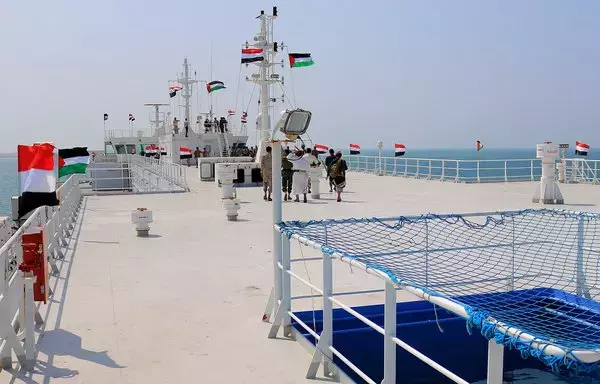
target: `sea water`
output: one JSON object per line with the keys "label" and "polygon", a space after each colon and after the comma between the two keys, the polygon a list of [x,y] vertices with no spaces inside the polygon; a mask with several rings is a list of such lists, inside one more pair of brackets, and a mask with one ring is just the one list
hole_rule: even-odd
{"label": "sea water", "polygon": [[0,216],[10,216],[11,207],[11,203],[10,201],[11,197],[17,194],[17,168],[16,157],[0,157]]}

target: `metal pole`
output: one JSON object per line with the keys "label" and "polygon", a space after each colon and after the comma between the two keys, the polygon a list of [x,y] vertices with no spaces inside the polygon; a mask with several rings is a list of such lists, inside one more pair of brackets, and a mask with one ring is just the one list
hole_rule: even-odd
{"label": "metal pole", "polygon": [[290,240],[285,233],[281,233],[280,236],[282,247],[282,269],[280,272],[282,275],[282,301],[281,306],[283,311],[283,335],[287,337],[291,336],[291,318],[289,314],[291,310],[291,275],[287,272],[291,270],[290,249]]}
{"label": "metal pole", "polygon": [[276,140],[272,140],[272,176],[273,190],[272,194],[273,198],[272,218],[273,244],[273,261],[274,279],[275,303],[282,298],[282,288],[281,283],[282,275],[278,265],[282,258],[282,243],[279,232],[273,227],[282,221],[282,187],[281,166],[282,160],[281,143]]}
{"label": "metal pole", "polygon": [[392,384],[396,382],[396,344],[393,339],[396,335],[396,291],[392,282],[386,280],[385,286],[384,329],[385,333],[384,344],[384,378],[383,383],[388,384]]}
{"label": "metal pole", "polygon": [[504,345],[496,343],[495,339],[492,338],[488,343],[488,358],[487,381],[488,384],[503,384],[503,359]]}
{"label": "metal pole", "polygon": [[330,255],[323,253],[323,329],[321,334],[321,338],[324,338],[322,346],[324,373],[325,377],[334,374],[333,357],[330,347],[332,346],[333,320],[333,305],[330,299],[333,295],[333,282],[332,259]]}
{"label": "metal pole", "polygon": [[25,370],[32,370],[35,365],[35,331],[34,326],[35,312],[34,293],[33,291],[36,278],[33,274],[33,272],[24,272],[24,283],[25,287],[23,308],[25,309],[23,314],[25,329],[25,338],[24,342],[25,356]]}
{"label": "metal pole", "polygon": [[583,256],[584,238],[584,220],[581,214],[578,218],[577,247],[577,273],[576,290],[576,294],[581,297],[590,297],[586,287],[586,281],[585,276]]}

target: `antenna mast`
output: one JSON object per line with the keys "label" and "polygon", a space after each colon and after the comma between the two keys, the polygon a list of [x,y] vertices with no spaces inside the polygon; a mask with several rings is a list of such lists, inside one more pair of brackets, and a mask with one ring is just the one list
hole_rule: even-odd
{"label": "antenna mast", "polygon": [[273,66],[282,64],[280,63],[274,63],[275,56],[277,51],[277,43],[273,41],[273,21],[277,16],[277,7],[273,7],[273,11],[272,15],[266,15],[263,9],[257,18],[260,20],[260,29],[259,33],[255,35],[253,44],[246,42],[245,48],[253,47],[262,49],[264,59],[253,63],[259,66],[259,74],[253,74],[249,80],[261,86],[259,101],[260,101],[260,116],[261,116],[259,128],[259,141],[260,155],[264,152],[263,143],[271,139],[271,132],[269,111],[273,100],[270,95],[269,85],[279,82],[279,75],[274,73]]}
{"label": "antenna mast", "polygon": [[184,106],[184,118],[190,123],[190,110],[192,94],[192,88],[194,84],[198,83],[198,81],[191,78],[190,73],[190,66],[188,63],[188,59],[184,58],[183,66],[184,70],[180,77],[176,80],[183,88],[182,96],[184,101],[183,108]]}
{"label": "antenna mast", "polygon": [[[161,103],[145,103],[144,106],[150,107],[154,107],[154,119],[150,118],[151,128],[152,126],[151,136],[156,136],[160,135],[161,131],[161,122],[164,126],[165,121],[163,112],[163,118],[161,119],[160,107],[165,106],[169,106],[169,104]],[[163,135],[167,132],[162,132]]]}

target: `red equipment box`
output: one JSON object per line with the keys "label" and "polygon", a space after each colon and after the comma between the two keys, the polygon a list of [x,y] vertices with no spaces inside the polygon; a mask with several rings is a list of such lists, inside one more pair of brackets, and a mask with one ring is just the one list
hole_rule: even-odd
{"label": "red equipment box", "polygon": [[43,229],[39,227],[32,227],[27,232],[22,235],[23,262],[18,268],[24,272],[31,271],[36,277],[36,281],[34,284],[34,300],[46,303],[48,299],[48,262],[46,254],[46,248],[43,242]]}

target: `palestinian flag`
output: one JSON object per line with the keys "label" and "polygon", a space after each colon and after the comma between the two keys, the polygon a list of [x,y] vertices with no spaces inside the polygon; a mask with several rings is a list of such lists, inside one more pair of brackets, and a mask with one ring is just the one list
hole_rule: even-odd
{"label": "palestinian flag", "polygon": [[357,144],[350,144],[350,154],[352,155],[356,155],[360,154],[360,146]]}
{"label": "palestinian flag", "polygon": [[133,114],[129,113],[128,118],[130,122],[135,121],[135,118]]}
{"label": "palestinian flag", "polygon": [[206,85],[208,93],[210,93],[217,90],[226,88],[223,82],[219,81],[214,81],[207,83],[207,85]]}
{"label": "palestinian flag", "polygon": [[477,140],[476,143],[476,148],[478,152],[484,148],[484,147],[480,140]]}
{"label": "palestinian flag", "polygon": [[319,144],[316,144],[315,143],[314,148],[319,154],[323,154],[327,153],[329,149],[328,146],[323,145]]}
{"label": "palestinian flag", "polygon": [[72,174],[85,174],[90,160],[89,151],[88,153],[87,147],[74,147],[76,148],[64,149],[59,149],[58,153],[59,157],[59,178]]}
{"label": "palestinian flag", "polygon": [[312,66],[314,63],[310,53],[291,53],[287,56],[289,56],[290,68]]}
{"label": "palestinian flag", "polygon": [[245,110],[242,114],[241,119],[241,123],[247,123],[247,120],[248,114]]}
{"label": "palestinian flag", "polygon": [[575,153],[576,155],[587,156],[590,147],[589,145],[585,143],[580,141],[576,141],[576,148]]}
{"label": "palestinian flag", "polygon": [[242,55],[241,62],[242,64],[246,64],[254,62],[263,61],[264,59],[264,53],[262,48],[244,48],[246,49],[242,49]]}
{"label": "palestinian flag", "polygon": [[180,159],[187,159],[192,158],[192,154],[193,152],[190,148],[184,147],[180,147]]}
{"label": "palestinian flag", "polygon": [[106,113],[104,113],[104,121],[107,121],[108,119],[108,114]]}
{"label": "palestinian flag", "polygon": [[404,144],[396,143],[395,146],[395,157],[402,156],[405,154],[406,149]]}
{"label": "palestinian flag", "polygon": [[57,181],[54,166],[54,145],[48,143],[29,145],[18,145],[18,170],[20,181],[20,195],[18,205],[18,213],[19,219],[28,213],[41,206],[55,206],[59,204],[56,192],[56,185]]}

